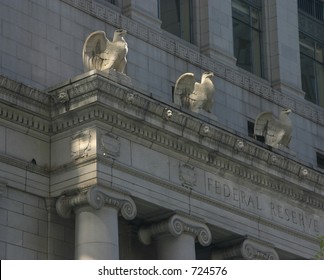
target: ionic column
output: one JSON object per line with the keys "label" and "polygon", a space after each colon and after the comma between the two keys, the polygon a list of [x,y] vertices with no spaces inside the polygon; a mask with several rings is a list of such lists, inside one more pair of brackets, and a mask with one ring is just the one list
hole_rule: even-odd
{"label": "ionic column", "polygon": [[86,191],[70,196],[65,195],[60,197],[56,204],[56,208],[59,215],[65,218],[69,218],[73,211],[76,215],[75,238],[75,259],[119,259],[118,230],[118,216],[119,211],[123,217],[128,220],[135,218],[137,212],[135,204],[129,196],[98,186],[93,186]]}
{"label": "ionic column", "polygon": [[255,260],[259,259],[268,260],[278,260],[279,257],[275,249],[269,244],[256,240],[246,239],[237,244],[224,249],[219,250],[214,250],[212,253],[212,259],[217,260],[236,259]]}
{"label": "ionic column", "polygon": [[140,228],[139,233],[139,238],[144,245],[149,245],[153,240],[156,244],[157,248],[158,259],[180,260],[181,259],[196,259],[195,246],[196,238],[200,244],[207,247],[211,242],[212,237],[209,228],[204,224],[199,221],[181,215],[175,214],[168,219],[161,222],[155,223],[147,227]]}

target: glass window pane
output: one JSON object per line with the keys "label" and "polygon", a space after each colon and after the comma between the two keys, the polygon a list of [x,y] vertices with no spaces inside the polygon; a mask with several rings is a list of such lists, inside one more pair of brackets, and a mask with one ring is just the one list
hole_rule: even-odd
{"label": "glass window pane", "polygon": [[316,90],[315,73],[315,69],[314,60],[305,55],[301,54],[301,67],[302,85],[303,92],[304,90],[306,94],[305,99],[310,101],[314,103],[316,103],[317,99],[316,96]]}
{"label": "glass window pane", "polygon": [[238,21],[234,19],[233,20],[233,24],[234,46],[234,54],[237,60],[237,65],[242,68],[248,71],[252,72],[251,50],[251,45],[250,30],[249,26]]}
{"label": "glass window pane", "polygon": [[165,30],[171,33],[180,37],[181,36],[180,21],[180,0],[160,0],[160,15],[162,22],[162,23],[161,27]]}
{"label": "glass window pane", "polygon": [[318,104],[323,107],[324,107],[324,65],[319,63],[316,63],[316,76],[317,84],[318,100]]}
{"label": "glass window pane", "polygon": [[190,7],[191,1],[185,0],[181,0],[181,38],[182,38],[190,42],[191,40],[191,17],[190,12],[191,8]]}
{"label": "glass window pane", "polygon": [[242,68],[257,75],[262,77],[261,38],[261,10],[256,8],[255,6],[250,6],[247,2],[240,0],[232,0],[233,29],[233,35],[234,55],[237,60],[237,65]]}
{"label": "glass window pane", "polygon": [[250,24],[249,13],[249,6],[241,1],[236,0],[232,0],[232,9],[233,17],[248,24]]}
{"label": "glass window pane", "polygon": [[300,34],[300,49],[301,53],[302,53],[309,56],[313,58],[314,56],[314,41],[312,40],[308,37],[302,34]]}
{"label": "glass window pane", "polygon": [[160,0],[160,17],[162,21],[161,28],[181,38],[191,42],[191,19],[192,21],[191,12],[191,0]]}

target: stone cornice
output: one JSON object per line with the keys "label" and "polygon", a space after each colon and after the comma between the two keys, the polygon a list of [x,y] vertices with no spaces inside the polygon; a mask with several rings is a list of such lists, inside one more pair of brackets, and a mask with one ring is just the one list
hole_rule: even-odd
{"label": "stone cornice", "polygon": [[[67,130],[72,126],[96,120],[103,122],[133,136],[135,135],[141,139],[147,141],[148,145],[156,144],[167,153],[175,153],[180,157],[204,163],[205,169],[216,168],[248,180],[257,185],[282,193],[291,199],[309,204],[317,208],[324,209],[323,199],[316,197],[323,194],[324,175],[316,171],[305,164],[300,163],[290,155],[280,151],[271,151],[263,144],[248,138],[238,137],[235,133],[225,130],[214,121],[207,119],[203,116],[184,111],[172,104],[161,103],[138,92],[109,80],[109,75],[94,71],[91,76],[82,76],[80,80],[76,80],[73,92],[78,100],[83,99],[79,109],[76,104],[71,111],[65,111],[54,116],[53,132],[58,133]],[[172,112],[169,118],[165,117],[166,109]],[[74,104],[73,96],[69,103]],[[57,94],[54,88],[51,94]],[[126,95],[131,95],[130,102]],[[258,160],[257,168],[253,165]],[[73,118],[67,117],[70,113]],[[69,83],[68,88],[73,88]],[[59,88],[60,92],[65,89]]]}
{"label": "stone cornice", "polygon": [[140,241],[145,245],[149,245],[154,237],[163,234],[170,234],[173,236],[178,236],[184,233],[190,234],[194,235],[202,246],[208,246],[212,240],[212,236],[210,231],[208,227],[203,223],[191,217],[184,216],[176,214],[169,218],[160,222],[154,223],[146,227],[141,227],[138,233]]}
{"label": "stone cornice", "polygon": [[2,154],[0,154],[0,163],[3,163],[20,168],[25,170],[31,172],[38,174],[42,176],[48,177],[50,174],[48,167],[36,165],[30,162],[25,161],[20,159],[14,158],[14,157]]}
{"label": "stone cornice", "polygon": [[11,106],[18,106],[30,112],[33,112],[34,115],[38,115],[44,118],[49,119],[50,115],[50,109],[51,97],[46,93],[27,86],[21,83],[15,81],[4,76],[0,75],[0,98],[1,102],[9,104]]}
{"label": "stone cornice", "polygon": [[23,127],[25,129],[27,128],[39,133],[45,134],[49,135],[51,131],[51,124],[50,119],[46,117],[42,117],[38,115],[21,110],[21,108],[17,109],[17,108],[9,104],[0,103],[0,119],[2,119]]}
{"label": "stone cornice", "polygon": [[324,125],[324,109],[300,98],[298,95],[292,96],[286,93],[282,93],[272,88],[267,81],[245,72],[234,66],[225,65],[211,58],[200,53],[194,48],[190,47],[180,39],[176,40],[173,36],[168,36],[166,32],[159,31],[122,15],[118,12],[102,4],[95,1],[83,0],[60,0],[72,6],[96,17],[105,22],[116,27],[126,29],[128,33],[171,54],[191,63],[206,70],[212,71],[215,75],[257,95],[274,103],[281,107],[287,107],[293,110],[293,112],[318,124]]}
{"label": "stone cornice", "polygon": [[93,186],[87,189],[83,189],[82,191],[75,194],[66,194],[59,197],[56,203],[56,208],[59,215],[64,218],[68,218],[72,216],[72,212],[75,208],[89,205],[93,208],[98,210],[104,206],[112,207],[118,209],[123,217],[127,220],[130,220],[136,217],[137,211],[136,206],[134,202],[131,197],[122,193],[109,189],[99,186]]}

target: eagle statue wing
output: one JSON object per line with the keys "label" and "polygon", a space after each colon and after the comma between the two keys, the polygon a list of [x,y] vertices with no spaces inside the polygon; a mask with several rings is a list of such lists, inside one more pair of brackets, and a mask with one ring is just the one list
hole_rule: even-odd
{"label": "eagle statue wing", "polygon": [[278,119],[274,118],[272,113],[270,112],[263,112],[256,118],[254,130],[254,134],[259,136],[263,136],[265,140],[265,144],[266,144],[272,147],[278,148],[279,144],[286,145],[288,145],[286,138],[288,137],[290,142],[290,136],[286,135],[289,131],[287,125]]}
{"label": "eagle statue wing", "polygon": [[104,31],[97,31],[90,34],[85,41],[82,53],[83,63],[85,71],[88,71],[96,69],[101,70],[103,65],[104,59],[102,56],[103,52],[104,53],[111,43],[107,37]]}
{"label": "eagle statue wing", "polygon": [[190,101],[189,96],[193,93],[195,85],[195,78],[193,73],[185,73],[178,78],[175,85],[174,92],[174,103],[188,109],[190,106]]}

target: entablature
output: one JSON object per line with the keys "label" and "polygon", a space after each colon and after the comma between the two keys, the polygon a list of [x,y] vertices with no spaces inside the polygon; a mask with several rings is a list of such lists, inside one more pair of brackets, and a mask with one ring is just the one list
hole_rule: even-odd
{"label": "entablature", "polygon": [[[323,191],[324,179],[323,174],[300,162],[290,154],[279,150],[275,151],[268,148],[263,144],[228,130],[220,125],[211,117],[190,112],[174,104],[160,102],[141,92],[135,90],[130,83],[119,84],[110,79],[110,74],[93,71],[87,75],[81,75],[79,80],[76,76],[73,82],[57,89],[52,89],[50,93],[53,97],[64,91],[69,91],[69,107],[63,102],[56,102],[54,106],[58,106],[58,110],[53,111],[53,133],[58,134],[68,131],[71,127],[94,121],[102,122],[114,128],[114,133],[125,135],[130,139],[143,139],[150,148],[162,151],[167,154],[210,172],[218,170],[243,179],[252,184],[279,193],[292,200],[305,203],[312,207],[319,209],[324,209]],[[118,80],[122,83],[122,77]]]}

